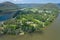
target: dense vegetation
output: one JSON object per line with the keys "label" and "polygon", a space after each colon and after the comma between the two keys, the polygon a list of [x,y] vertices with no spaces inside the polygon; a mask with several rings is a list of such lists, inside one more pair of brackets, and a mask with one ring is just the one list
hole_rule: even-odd
{"label": "dense vegetation", "polygon": [[48,27],[46,26],[53,22],[53,20],[57,17],[58,13],[58,10],[53,9],[55,10],[49,10],[49,11],[45,9],[43,10],[41,10],[37,8],[23,8],[23,11],[22,9],[17,12],[18,13],[20,14],[16,15],[16,17],[7,21],[6,21],[1,25],[0,30],[0,34],[16,34],[16,35],[20,34],[21,35],[25,33],[31,33],[36,31],[40,31],[40,32],[44,30],[46,29],[44,28]]}

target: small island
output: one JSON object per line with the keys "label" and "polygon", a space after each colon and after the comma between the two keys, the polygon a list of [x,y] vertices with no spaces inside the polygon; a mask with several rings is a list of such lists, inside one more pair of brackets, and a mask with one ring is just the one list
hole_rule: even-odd
{"label": "small island", "polygon": [[40,31],[38,32],[44,32],[42,31],[46,30],[47,26],[53,22],[56,18],[58,15],[58,9],[54,4],[54,6],[53,8],[51,4],[46,4],[45,6],[41,7],[29,8],[25,8],[17,9],[17,13],[16,11],[15,16],[14,14],[12,18],[8,20],[3,22],[0,26],[0,34],[7,34],[20,35],[24,35],[26,33],[32,33],[38,31],[36,32]]}

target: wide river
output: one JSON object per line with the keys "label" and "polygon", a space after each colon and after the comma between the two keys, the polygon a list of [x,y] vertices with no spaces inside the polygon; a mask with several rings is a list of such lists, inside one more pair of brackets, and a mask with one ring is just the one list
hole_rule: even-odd
{"label": "wide river", "polygon": [[59,15],[53,23],[49,26],[47,30],[43,31],[45,32],[41,34],[39,33],[35,33],[22,35],[23,36],[16,35],[18,36],[14,35],[5,35],[0,37],[0,40],[60,40],[60,13]]}

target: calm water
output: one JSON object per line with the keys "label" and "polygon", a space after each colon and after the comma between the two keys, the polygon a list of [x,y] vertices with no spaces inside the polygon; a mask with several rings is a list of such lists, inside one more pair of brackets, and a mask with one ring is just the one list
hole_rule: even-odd
{"label": "calm water", "polygon": [[4,21],[10,19],[11,17],[14,13],[15,12],[10,12],[12,13],[7,13],[3,15],[0,15],[0,21]]}
{"label": "calm water", "polygon": [[26,34],[22,36],[17,35],[19,36],[9,35],[5,35],[0,37],[0,40],[60,40],[60,13],[59,15],[55,21],[49,26],[47,30],[45,30],[43,34],[38,33]]}

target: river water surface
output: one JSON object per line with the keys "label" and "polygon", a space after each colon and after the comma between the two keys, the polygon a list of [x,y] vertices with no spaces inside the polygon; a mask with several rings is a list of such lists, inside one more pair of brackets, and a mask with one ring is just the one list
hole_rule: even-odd
{"label": "river water surface", "polygon": [[43,34],[38,33],[26,34],[21,36],[17,35],[19,36],[13,35],[5,35],[0,37],[0,40],[60,40],[60,13],[59,15],[53,23],[49,26],[47,30],[45,30]]}

